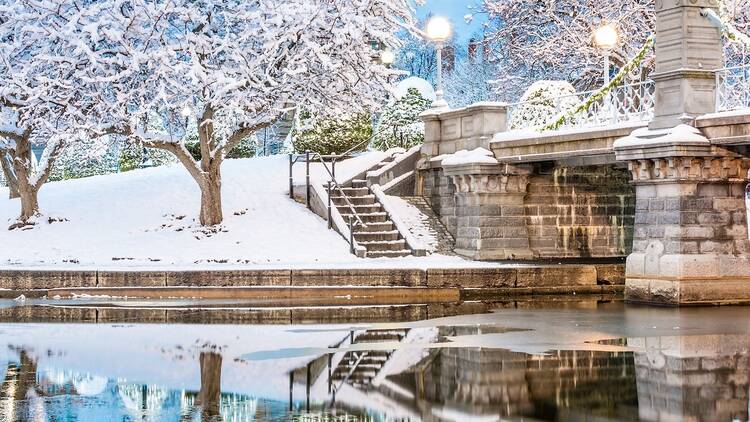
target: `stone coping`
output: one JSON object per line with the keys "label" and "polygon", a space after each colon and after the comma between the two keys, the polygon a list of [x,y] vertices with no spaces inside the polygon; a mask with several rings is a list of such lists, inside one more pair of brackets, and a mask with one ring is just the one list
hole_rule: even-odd
{"label": "stone coping", "polygon": [[614,154],[612,146],[615,140],[629,135],[636,129],[645,127],[645,123],[629,123],[612,127],[575,129],[537,133],[529,132],[508,132],[496,134],[490,144],[490,148],[499,162],[521,163],[553,160],[574,157],[583,157]]}
{"label": "stone coping", "polygon": [[337,294],[362,293],[364,289],[391,289],[395,287],[425,289],[496,289],[582,287],[593,287],[603,285],[624,285],[624,264],[612,263],[597,264],[511,265],[492,267],[406,269],[296,269],[145,271],[107,270],[0,270],[0,297],[11,297],[18,292],[31,291],[46,291],[54,289],[114,289],[129,288],[152,289],[171,289],[188,288],[195,292],[206,294],[211,289],[223,290],[222,297],[232,297],[241,288],[257,289],[251,294],[257,296],[263,292],[258,288],[273,288],[301,292],[306,288],[329,289],[326,295]]}

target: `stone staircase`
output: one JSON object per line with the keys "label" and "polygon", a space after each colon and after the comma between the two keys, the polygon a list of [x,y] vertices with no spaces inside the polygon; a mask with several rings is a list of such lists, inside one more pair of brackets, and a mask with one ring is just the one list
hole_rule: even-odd
{"label": "stone staircase", "polygon": [[[332,380],[336,385],[345,380],[349,384],[357,388],[365,388],[369,386],[372,380],[382,368],[391,356],[393,351],[375,350],[360,352],[347,352],[332,373]],[[391,330],[387,329],[377,330],[368,330],[361,334],[357,335],[354,339],[355,344],[367,343],[390,342],[399,342],[408,334],[408,329],[397,329]]]}
{"label": "stone staircase", "polygon": [[455,246],[455,240],[446,226],[442,222],[429,203],[424,197],[418,196],[402,196],[401,198],[419,210],[425,218],[425,223],[434,234],[436,242],[431,252],[438,252],[443,254],[454,255],[453,250]]}
{"label": "stone staircase", "polygon": [[347,203],[342,193],[347,197],[353,206],[356,214],[367,226],[355,226],[354,231],[354,238],[358,244],[366,249],[366,257],[372,258],[385,257],[397,257],[410,256],[412,252],[390,218],[367,185],[367,181],[355,179],[351,181],[351,186],[343,187],[340,191],[335,189],[330,199],[345,221],[354,218],[351,207]]}

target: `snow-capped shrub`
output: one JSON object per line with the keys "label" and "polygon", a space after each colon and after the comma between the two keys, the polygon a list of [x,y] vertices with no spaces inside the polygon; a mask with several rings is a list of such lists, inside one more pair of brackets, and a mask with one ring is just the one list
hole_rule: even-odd
{"label": "snow-capped shrub", "polygon": [[113,137],[104,137],[102,138],[84,138],[71,143],[62,153],[54,163],[49,179],[51,181],[82,178],[98,175],[114,173],[118,172],[118,155],[119,149],[117,139]]}
{"label": "snow-capped shrub", "polygon": [[545,125],[553,120],[558,114],[576,106],[580,100],[575,94],[575,89],[569,82],[563,81],[538,81],[531,85],[525,92],[521,98],[521,104],[512,113],[510,125],[511,129],[525,128]]}
{"label": "snow-capped shrub", "polygon": [[316,119],[310,112],[302,111],[293,129],[292,140],[294,149],[298,154],[307,151],[315,152],[323,155],[343,153],[361,143],[360,151],[367,148],[367,142],[372,136],[372,124],[370,116],[365,113],[357,114],[349,117]]}
{"label": "snow-capped shrub", "polygon": [[153,167],[172,164],[178,162],[175,156],[166,151],[152,148],[145,148],[140,142],[122,142],[119,157],[119,168],[120,172],[124,172],[136,169],[142,167]]}
{"label": "snow-capped shrub", "polygon": [[[242,140],[233,150],[227,154],[226,158],[234,159],[241,158],[250,158],[255,156],[258,143],[257,138],[254,134]],[[189,151],[195,160],[200,160],[201,158],[200,143],[197,140],[193,141],[185,141],[185,148]]]}
{"label": "snow-capped shrub", "polygon": [[384,151],[395,147],[407,148],[424,143],[424,125],[418,116],[430,107],[430,101],[424,98],[416,88],[409,88],[403,96],[384,110],[377,125],[372,145],[376,149]]}

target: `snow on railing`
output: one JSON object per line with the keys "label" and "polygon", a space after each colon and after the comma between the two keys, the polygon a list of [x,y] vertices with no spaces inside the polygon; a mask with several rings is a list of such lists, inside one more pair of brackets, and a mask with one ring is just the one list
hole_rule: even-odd
{"label": "snow on railing", "polygon": [[539,129],[554,121],[580,104],[586,104],[586,107],[566,120],[558,129],[599,127],[622,123],[645,122],[652,120],[655,101],[655,86],[652,80],[647,81],[613,87],[611,91],[598,98],[594,95],[599,90],[589,91],[549,98],[514,103],[508,105],[508,121],[510,130]]}
{"label": "snow on railing", "polygon": [[729,111],[750,108],[750,65],[723,68],[716,72],[716,106],[717,112]]}

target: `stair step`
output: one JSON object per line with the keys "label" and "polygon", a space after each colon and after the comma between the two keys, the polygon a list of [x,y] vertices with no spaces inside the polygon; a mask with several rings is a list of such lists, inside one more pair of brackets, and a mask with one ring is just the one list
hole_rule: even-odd
{"label": "stair step", "polygon": [[[366,224],[374,223],[387,222],[388,218],[387,213],[383,212],[373,212],[375,213],[357,214],[362,221]],[[350,217],[357,219],[350,213],[342,214],[344,221],[348,222]]]}
{"label": "stair step", "polygon": [[355,227],[355,237],[359,233],[385,232],[394,231],[396,227],[390,220],[385,222],[378,222],[368,223],[366,227],[359,226]]}
{"label": "stair step", "polygon": [[368,252],[373,251],[397,251],[404,250],[406,246],[406,243],[404,239],[389,241],[375,241],[359,242],[360,245],[365,247]]}
{"label": "stair step", "polygon": [[402,250],[400,251],[374,251],[366,253],[366,257],[371,258],[392,258],[409,256],[412,254],[410,250]]}
{"label": "stair step", "polygon": [[[381,211],[381,204],[376,204],[358,205],[354,204],[353,206],[355,211],[358,215],[375,213]],[[342,205],[336,205],[340,213],[351,213],[351,208],[347,203]]]}
{"label": "stair step", "polygon": [[359,179],[353,179],[351,183],[353,188],[368,188],[367,180]]}
{"label": "stair step", "polygon": [[359,242],[376,241],[386,241],[397,240],[400,238],[400,234],[396,229],[391,231],[373,232],[355,232],[354,238]]}
{"label": "stair step", "polygon": [[[354,205],[370,205],[376,202],[375,196],[370,194],[371,195],[358,196],[352,197],[348,197],[349,201]],[[343,205],[347,204],[346,199],[341,196],[336,196],[334,192],[334,194],[331,198],[332,202],[336,205]]]}
{"label": "stair step", "polygon": [[342,190],[346,196],[351,197],[358,197],[370,195],[369,188],[365,187],[361,188],[348,187],[344,187],[339,190],[334,188],[332,196],[340,196]]}
{"label": "stair step", "polygon": [[389,333],[375,334],[366,333],[359,336],[355,339],[355,343],[371,342],[394,341],[399,341],[405,336],[402,334],[393,334]]}

